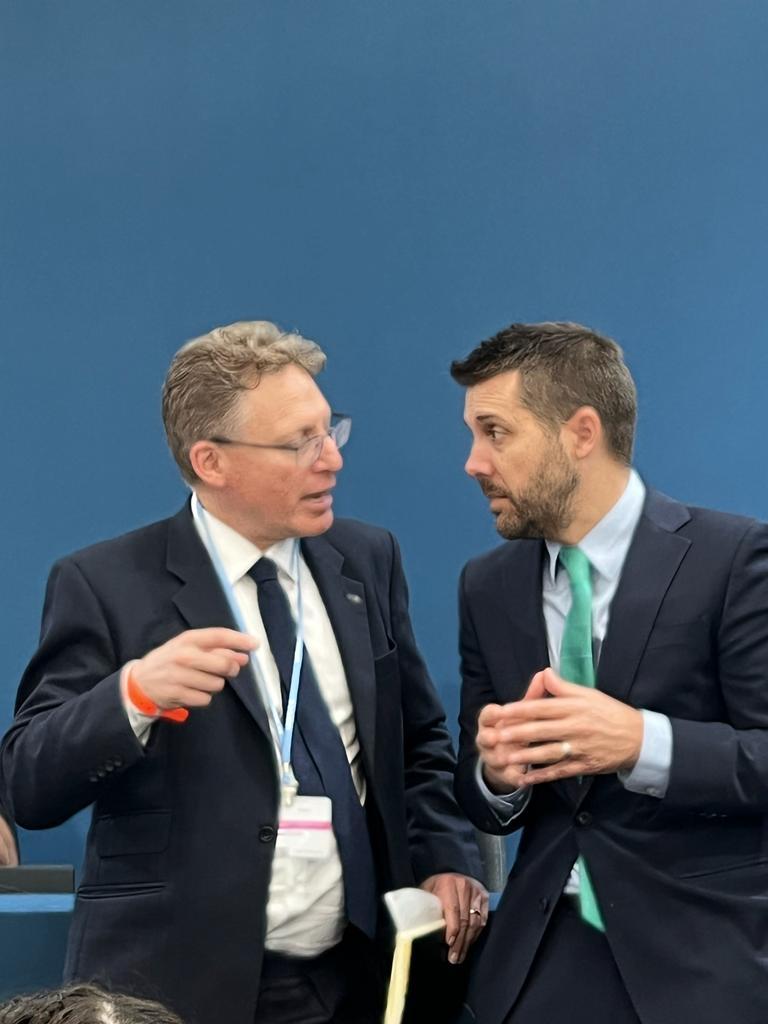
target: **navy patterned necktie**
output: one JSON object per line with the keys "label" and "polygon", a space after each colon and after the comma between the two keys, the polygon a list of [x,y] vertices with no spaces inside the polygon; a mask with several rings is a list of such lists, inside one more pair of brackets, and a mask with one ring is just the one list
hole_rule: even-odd
{"label": "navy patterned necktie", "polygon": [[[365,812],[356,791],[343,742],[320,692],[308,654],[305,648],[302,666],[292,751],[292,764],[301,795],[328,796],[332,802],[333,829],[337,840],[343,872],[347,918],[351,923],[370,936],[374,934],[377,914],[376,877]],[[296,638],[296,628],[287,598],[278,580],[276,564],[263,556],[248,572],[256,584],[259,608],[271,651],[278,668],[285,706],[290,684]]]}

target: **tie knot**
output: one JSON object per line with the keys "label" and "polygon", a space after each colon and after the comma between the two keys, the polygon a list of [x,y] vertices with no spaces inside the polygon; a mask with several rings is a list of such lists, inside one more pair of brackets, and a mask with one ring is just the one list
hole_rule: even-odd
{"label": "tie knot", "polygon": [[254,581],[257,585],[263,583],[270,581],[277,580],[277,566],[270,558],[262,557],[248,570],[248,574]]}
{"label": "tie knot", "polygon": [[564,566],[568,575],[572,585],[577,585],[584,582],[592,584],[590,575],[591,565],[587,556],[579,547],[562,547],[559,554],[559,559]]}

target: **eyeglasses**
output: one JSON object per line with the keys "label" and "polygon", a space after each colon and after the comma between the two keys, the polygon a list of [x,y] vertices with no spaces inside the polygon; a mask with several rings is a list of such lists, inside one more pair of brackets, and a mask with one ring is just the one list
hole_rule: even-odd
{"label": "eyeglasses", "polygon": [[313,465],[319,460],[326,440],[330,438],[339,450],[348,442],[351,430],[351,417],[344,414],[333,412],[331,416],[331,425],[326,433],[313,436],[297,445],[264,444],[244,441],[218,436],[210,437],[210,441],[220,444],[261,449],[267,449],[294,452],[297,466],[307,468]]}

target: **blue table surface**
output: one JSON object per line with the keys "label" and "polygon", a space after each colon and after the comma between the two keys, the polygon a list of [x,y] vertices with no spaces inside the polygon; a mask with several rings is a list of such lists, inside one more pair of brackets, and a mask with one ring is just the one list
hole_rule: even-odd
{"label": "blue table surface", "polygon": [[[7,913],[71,913],[74,906],[74,894],[0,894],[0,914]],[[495,910],[501,894],[497,893],[490,893],[490,909]]]}
{"label": "blue table surface", "polygon": [[74,906],[74,894],[69,893],[53,894],[0,894],[0,914],[39,913],[71,913]]}

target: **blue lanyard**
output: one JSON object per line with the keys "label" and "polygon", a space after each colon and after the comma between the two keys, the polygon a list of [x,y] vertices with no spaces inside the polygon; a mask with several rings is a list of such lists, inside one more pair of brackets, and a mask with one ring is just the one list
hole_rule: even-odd
{"label": "blue lanyard", "polygon": [[[285,799],[289,804],[298,789],[298,784],[291,765],[291,755],[304,651],[303,608],[299,558],[300,543],[297,537],[293,546],[293,568],[297,591],[297,613],[296,636],[290,684],[284,722],[266,684],[254,650],[250,652],[250,662],[261,698],[269,713],[279,749],[281,766],[281,783]],[[234,620],[239,631],[247,634],[248,630],[239,602],[227,575],[211,532],[207,513],[197,495],[193,493],[192,502],[205,531],[207,549]]]}

